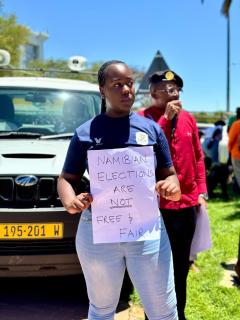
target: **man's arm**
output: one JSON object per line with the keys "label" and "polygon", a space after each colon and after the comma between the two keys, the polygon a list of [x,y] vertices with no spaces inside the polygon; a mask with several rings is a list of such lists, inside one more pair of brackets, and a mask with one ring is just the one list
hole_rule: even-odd
{"label": "man's arm", "polygon": [[199,137],[198,132],[197,126],[195,121],[193,118],[193,136],[192,134],[193,139],[193,143],[195,156],[196,162],[196,173],[195,173],[197,185],[198,185],[198,195],[207,193],[206,177],[206,173],[204,161],[204,157],[203,153],[202,148]]}

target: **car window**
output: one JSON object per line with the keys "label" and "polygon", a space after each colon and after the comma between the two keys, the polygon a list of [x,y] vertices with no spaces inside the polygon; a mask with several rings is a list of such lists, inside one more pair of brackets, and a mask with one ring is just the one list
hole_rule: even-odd
{"label": "car window", "polygon": [[3,132],[7,131],[30,132],[38,133],[42,135],[54,135],[64,133],[72,133],[75,128],[95,116],[100,112],[100,95],[96,92],[90,92],[70,91],[42,89],[38,90],[29,88],[13,88],[9,89],[0,89],[0,131]]}

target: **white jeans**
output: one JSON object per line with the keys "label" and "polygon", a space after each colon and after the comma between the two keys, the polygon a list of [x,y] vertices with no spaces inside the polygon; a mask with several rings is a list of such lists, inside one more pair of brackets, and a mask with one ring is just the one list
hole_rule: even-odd
{"label": "white jeans", "polygon": [[91,213],[85,210],[82,215],[79,225],[76,238],[76,246],[79,259],[82,267],[86,282],[90,306],[89,307],[88,320],[113,320],[119,298],[125,270],[126,267],[130,277],[139,294],[144,307],[145,312],[150,320],[177,320],[176,298],[174,284],[172,256],[169,241],[163,221],[161,220],[160,239],[156,240],[133,242],[94,244],[93,243]]}

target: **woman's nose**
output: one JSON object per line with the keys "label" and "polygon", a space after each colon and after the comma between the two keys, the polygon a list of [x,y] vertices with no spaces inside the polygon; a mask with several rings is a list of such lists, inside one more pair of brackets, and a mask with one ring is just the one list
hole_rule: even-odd
{"label": "woman's nose", "polygon": [[131,92],[130,91],[130,89],[128,85],[127,84],[123,85],[123,86],[122,90],[124,94]]}

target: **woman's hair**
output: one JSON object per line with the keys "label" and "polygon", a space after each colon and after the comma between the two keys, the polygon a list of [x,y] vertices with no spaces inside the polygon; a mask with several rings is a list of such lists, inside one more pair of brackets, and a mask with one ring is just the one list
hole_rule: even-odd
{"label": "woman's hair", "polygon": [[[109,66],[113,64],[122,64],[126,65],[127,64],[122,61],[118,60],[112,60],[105,62],[100,68],[98,72],[98,82],[99,86],[104,86],[105,84],[107,71],[106,71]],[[105,98],[102,97],[101,108],[101,113],[105,113],[106,109],[106,103]]]}

